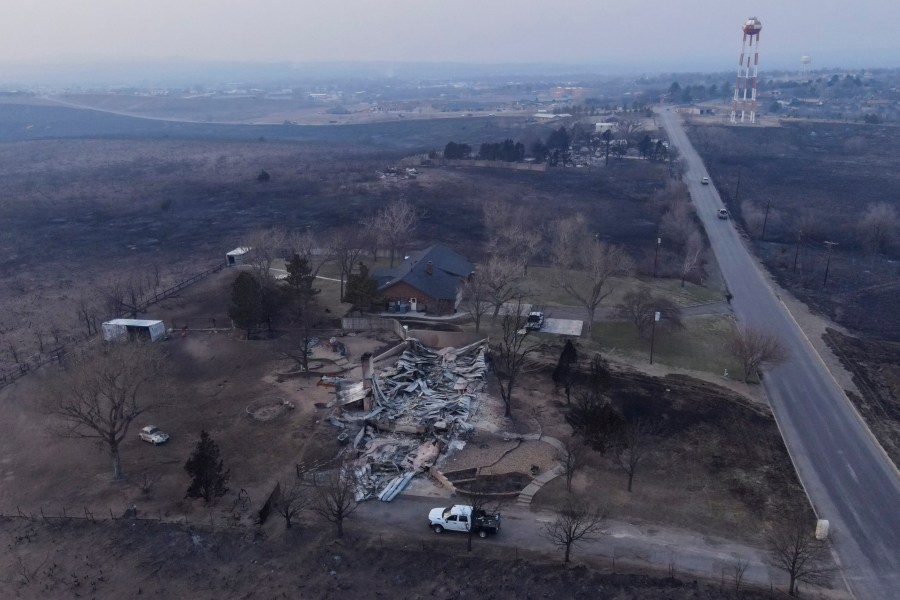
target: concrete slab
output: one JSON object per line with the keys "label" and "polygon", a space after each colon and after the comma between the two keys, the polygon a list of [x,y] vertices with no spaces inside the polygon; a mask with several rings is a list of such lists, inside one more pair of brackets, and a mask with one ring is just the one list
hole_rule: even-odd
{"label": "concrete slab", "polygon": [[583,321],[581,320],[546,318],[540,333],[548,333],[560,335],[581,336],[583,325]]}

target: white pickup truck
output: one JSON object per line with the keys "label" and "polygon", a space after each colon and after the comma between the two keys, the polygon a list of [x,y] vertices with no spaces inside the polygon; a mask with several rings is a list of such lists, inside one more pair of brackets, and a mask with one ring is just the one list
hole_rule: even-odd
{"label": "white pickup truck", "polygon": [[479,537],[484,538],[491,534],[497,534],[500,529],[501,517],[499,513],[490,514],[483,510],[476,510],[473,518],[472,506],[466,505],[455,505],[448,507],[434,508],[429,513],[429,527],[436,533],[441,533],[446,530],[468,532],[471,528]]}

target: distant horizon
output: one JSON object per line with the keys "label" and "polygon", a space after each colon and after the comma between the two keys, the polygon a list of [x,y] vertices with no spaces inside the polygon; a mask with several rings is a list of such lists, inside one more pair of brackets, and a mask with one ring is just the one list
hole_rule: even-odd
{"label": "distant horizon", "polygon": [[9,3],[0,22],[0,81],[47,81],[50,74],[54,81],[79,82],[76,73],[39,73],[70,66],[80,71],[106,64],[110,70],[126,65],[174,64],[287,65],[358,64],[401,65],[504,65],[514,71],[525,65],[554,65],[564,72],[585,67],[598,76],[737,71],[744,22],[754,16],[763,24],[759,44],[761,72],[800,70],[800,56],[812,56],[812,69],[853,69],[900,68],[900,41],[895,30],[900,18],[900,4],[884,4],[876,10],[854,10],[844,2],[819,0],[815,3],[756,0],[749,6],[699,0],[664,3],[654,0],[558,0],[551,4],[535,0],[457,0],[452,3],[425,3],[415,0],[345,0],[338,4],[304,0],[259,0],[253,3],[235,0],[156,0],[151,3],[124,3],[119,0],[93,0],[85,5],[64,0]]}
{"label": "distant horizon", "polygon": [[[622,64],[614,65],[578,61],[514,62],[417,61],[305,61],[209,60],[167,57],[150,59],[61,60],[57,62],[0,61],[0,86],[21,85],[152,85],[147,79],[161,80],[170,77],[170,83],[187,78],[198,84],[224,83],[223,77],[249,82],[277,80],[281,78],[340,79],[345,78],[396,79],[454,79],[513,76],[562,79],[569,77],[594,78],[688,76],[730,76],[736,68],[680,69],[664,69],[659,64],[655,70]],[[810,74],[823,71],[888,71],[900,69],[900,66],[852,65],[819,65],[814,62],[808,65]],[[764,79],[769,72],[779,76],[800,72],[800,56],[793,65],[760,65],[760,76]]]}

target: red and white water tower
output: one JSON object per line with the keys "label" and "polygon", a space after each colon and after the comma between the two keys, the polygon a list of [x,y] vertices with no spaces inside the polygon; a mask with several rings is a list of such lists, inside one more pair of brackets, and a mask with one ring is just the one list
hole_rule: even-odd
{"label": "red and white water tower", "polygon": [[740,122],[744,122],[745,118],[749,118],[750,123],[755,123],[757,94],[757,81],[759,58],[759,36],[761,29],[761,22],[756,17],[752,17],[743,24],[743,40],[733,98],[731,118],[732,123],[738,123],[738,112],[740,112]]}

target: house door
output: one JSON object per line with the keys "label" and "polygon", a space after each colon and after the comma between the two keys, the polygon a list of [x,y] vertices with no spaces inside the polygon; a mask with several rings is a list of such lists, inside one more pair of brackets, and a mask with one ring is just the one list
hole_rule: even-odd
{"label": "house door", "polygon": [[417,299],[415,298],[410,298],[410,311],[413,312],[417,312]]}

